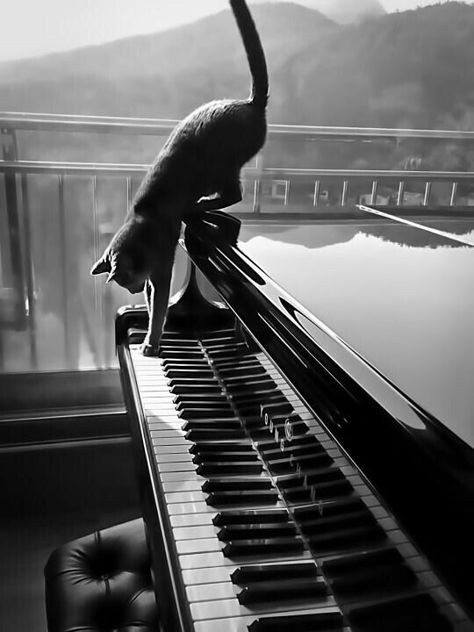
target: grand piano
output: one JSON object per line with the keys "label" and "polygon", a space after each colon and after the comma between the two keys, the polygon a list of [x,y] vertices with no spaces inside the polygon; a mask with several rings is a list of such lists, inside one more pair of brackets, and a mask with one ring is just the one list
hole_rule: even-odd
{"label": "grand piano", "polygon": [[[410,371],[425,375],[417,360],[427,354],[417,319],[430,331],[429,315],[437,303],[428,304],[428,313],[408,318],[405,331],[393,328],[412,307],[401,301],[392,323],[375,309],[352,299],[358,282],[375,296],[374,278],[362,278],[355,259],[347,263],[347,288],[333,276],[336,265],[322,244],[316,261],[293,259],[305,284],[313,283],[311,305],[304,305],[295,286],[290,294],[272,278],[284,279],[289,263],[284,237],[267,249],[244,227],[232,216],[215,212],[187,227],[181,246],[190,261],[187,283],[169,311],[159,358],[145,357],[139,351],[148,324],[145,308],[122,308],[116,318],[116,339],[123,388],[130,420],[159,611],[164,632],[293,632],[337,630],[347,632],[466,632],[474,630],[474,547],[474,460],[472,433],[471,409],[462,400],[455,411],[448,385],[445,392],[431,380],[433,399],[423,386],[413,392]],[[439,247],[448,257],[462,256],[463,275],[472,275],[474,250],[468,241],[443,236],[436,228],[402,227],[403,242],[396,222],[387,221],[382,227],[367,223],[360,254],[382,243],[407,249],[425,243],[425,256]],[[390,292],[394,282],[388,260],[376,253],[369,267],[376,274],[384,267],[380,291]],[[396,351],[411,330],[413,358],[397,367],[397,352],[387,353],[387,340]],[[404,279],[405,296],[429,286],[419,269],[409,270],[415,289]],[[350,327],[372,321],[378,325],[370,340]],[[345,306],[347,329],[330,311],[336,301]],[[325,229],[300,225],[302,233],[313,230],[309,243]],[[471,339],[465,339],[466,362],[473,362]],[[470,298],[462,308],[455,304],[452,309],[469,316]],[[439,340],[443,362],[451,362]],[[448,275],[447,263],[438,274]]]}

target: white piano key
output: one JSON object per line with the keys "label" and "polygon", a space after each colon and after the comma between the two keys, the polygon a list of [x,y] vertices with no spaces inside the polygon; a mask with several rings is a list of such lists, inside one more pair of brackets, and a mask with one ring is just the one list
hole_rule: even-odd
{"label": "white piano key", "polygon": [[171,415],[176,412],[175,406],[171,405],[169,407],[165,408],[157,402],[142,402],[142,406],[146,416],[156,415],[161,414],[166,414]]}
{"label": "white piano key", "polygon": [[161,432],[165,430],[169,430],[178,431],[183,437],[185,433],[182,428],[184,421],[178,419],[174,421],[172,420],[148,424],[149,430],[151,436],[155,436],[154,432],[155,433]]}
{"label": "white piano key", "polygon": [[175,423],[179,422],[183,423],[183,420],[175,414],[167,415],[163,414],[158,416],[156,415],[146,415],[147,424],[151,427],[149,428],[154,428],[159,429],[159,426],[164,424],[171,423]]}
{"label": "white piano key", "polygon": [[195,472],[188,471],[186,472],[168,472],[160,474],[160,478],[162,482],[173,481],[183,481],[198,480],[201,484],[207,479],[199,475]]}
{"label": "white piano key", "polygon": [[163,483],[163,491],[166,493],[178,492],[191,491],[201,491],[202,482],[197,480],[190,480],[188,481],[177,481],[167,482]]}
{"label": "white piano key", "polygon": [[181,462],[192,462],[192,455],[186,452],[174,454],[162,454],[164,453],[156,453],[156,459],[157,463],[161,463],[172,462],[176,463]]}
{"label": "white piano key", "polygon": [[170,463],[157,463],[158,471],[161,472],[165,472],[188,471],[194,471],[196,467],[195,463],[189,462],[182,462],[184,463],[176,462]]}
{"label": "white piano key", "polygon": [[192,585],[226,582],[238,566],[235,565],[231,566],[223,566],[219,566],[195,569],[187,570],[182,571],[182,575],[185,585]]}
{"label": "white piano key", "polygon": [[207,553],[216,551],[220,551],[224,543],[222,543],[215,537],[207,538],[192,540],[180,540],[175,543],[179,555],[202,553]]}
{"label": "white piano key", "polygon": [[166,436],[160,435],[159,437],[155,437],[155,440],[153,441],[154,451],[155,451],[162,446],[185,445],[189,448],[192,444],[186,441],[184,437],[184,433],[170,432]]}
{"label": "white piano key", "polygon": [[217,538],[218,529],[211,524],[201,526],[197,526],[183,527],[173,528],[173,536],[176,541],[183,540],[189,540],[205,538]]}
{"label": "white piano key", "polygon": [[[248,632],[248,628],[257,618],[263,618],[263,616],[253,614],[250,616],[230,617],[222,619],[213,619],[201,621],[196,621],[194,624],[195,632]],[[279,612],[279,615],[283,616],[292,614],[295,615],[314,614],[318,612],[325,613],[340,612],[338,608],[332,607],[329,608],[323,607],[319,609],[302,609],[290,612],[286,611]],[[344,627],[343,632],[350,632],[348,628]]]}
{"label": "white piano key", "polygon": [[165,493],[165,498],[166,502],[170,504],[175,503],[184,503],[205,502],[208,494],[206,494],[199,490],[200,491],[188,491],[169,493]]}
{"label": "white piano key", "polygon": [[233,584],[229,581],[228,582],[203,584],[188,586],[186,588],[186,593],[189,603],[225,599],[236,599],[236,595],[242,590],[242,588]]}
{"label": "white piano key", "polygon": [[[204,569],[210,567],[235,567],[237,563],[235,559],[231,559],[224,557],[220,551],[213,552],[197,553],[193,554],[179,555],[179,561],[182,570]],[[312,559],[308,551],[303,551],[298,555],[292,554],[285,557],[282,555],[257,555],[245,558],[240,558],[238,564],[242,566],[248,564],[257,564],[275,562],[281,563],[282,559],[297,561]]]}
{"label": "white piano key", "polygon": [[163,439],[181,436],[182,440],[184,439],[185,431],[180,430],[176,429],[165,429],[161,430],[154,430],[151,434],[153,438],[159,439]]}
{"label": "white piano key", "polygon": [[222,567],[230,566],[235,567],[235,560],[232,561],[224,557],[220,551],[219,552],[215,552],[195,554],[180,555],[179,558],[180,565],[182,570],[186,570],[221,566]]}
{"label": "white piano key", "polygon": [[190,444],[186,441],[179,444],[170,446],[164,445],[155,445],[154,450],[155,454],[172,454],[189,453]]}
{"label": "white piano key", "polygon": [[[190,608],[192,617],[195,621],[200,620],[252,615],[257,618],[258,614],[272,613],[276,613],[284,611],[288,612],[301,610],[302,606],[301,602],[295,602],[293,606],[285,602],[283,605],[273,602],[262,604],[248,608],[240,604],[236,597],[232,599],[212,600],[213,601],[191,603]],[[315,603],[323,607],[334,607],[336,603],[333,596],[315,598]]]}
{"label": "white piano key", "polygon": [[212,514],[206,513],[196,513],[194,514],[174,515],[170,516],[170,522],[172,527],[188,527],[204,525],[208,525],[212,523]]}
{"label": "white piano key", "polygon": [[216,514],[216,509],[209,506],[203,502],[196,502],[192,503],[170,504],[168,506],[168,511],[169,515],[183,514],[194,513],[211,513]]}

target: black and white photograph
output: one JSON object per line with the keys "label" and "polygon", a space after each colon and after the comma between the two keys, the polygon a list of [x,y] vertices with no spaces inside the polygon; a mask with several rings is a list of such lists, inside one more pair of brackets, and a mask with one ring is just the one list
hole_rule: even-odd
{"label": "black and white photograph", "polygon": [[0,591],[1,632],[474,632],[474,2],[442,0],[8,0],[1,9],[0,64]]}

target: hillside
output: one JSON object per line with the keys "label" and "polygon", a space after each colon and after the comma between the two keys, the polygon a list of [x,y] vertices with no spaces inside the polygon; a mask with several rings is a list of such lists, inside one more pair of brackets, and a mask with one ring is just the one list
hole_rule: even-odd
{"label": "hillside", "polygon": [[296,53],[280,68],[281,76],[276,77],[277,84],[284,83],[288,100],[281,104],[282,110],[291,111],[298,122],[310,124],[319,121],[332,125],[356,125],[430,128],[456,125],[457,120],[464,125],[470,121],[466,113],[474,109],[474,6],[455,2],[399,13],[389,14],[363,23],[357,26],[342,27],[335,33],[330,33],[318,41],[311,42],[304,51]]}
{"label": "hillside", "polygon": [[315,9],[336,22],[343,24],[347,24],[361,21],[368,18],[378,17],[387,13],[378,0],[305,0],[302,3],[311,8]]}
{"label": "hillside", "polygon": [[[191,24],[162,33],[129,38],[101,46],[90,47],[29,60],[0,64],[0,110],[29,110],[129,116],[180,117],[205,100],[221,97],[244,97],[248,94],[249,84],[248,66],[241,41],[230,11],[225,11]],[[268,56],[270,74],[291,55],[299,51],[318,34],[337,27],[319,12],[291,3],[255,5],[252,10]]]}
{"label": "hillside", "polygon": [[[256,5],[252,8],[266,50],[271,80],[270,121],[279,123],[344,125],[442,127],[457,125],[471,128],[474,120],[474,6],[453,2],[395,14],[384,14],[358,24],[338,25],[316,10],[289,3]],[[244,97],[248,92],[249,76],[241,42],[229,10],[186,26],[150,36],[135,37],[101,46],[86,48],[36,59],[0,65],[0,110],[39,111],[104,115],[179,118],[204,101],[220,97]],[[329,0],[312,0],[322,6]]]}

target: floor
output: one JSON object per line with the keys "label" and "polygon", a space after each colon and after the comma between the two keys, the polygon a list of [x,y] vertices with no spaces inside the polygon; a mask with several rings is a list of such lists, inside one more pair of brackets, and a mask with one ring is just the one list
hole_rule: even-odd
{"label": "floor", "polygon": [[44,600],[43,568],[51,551],[62,543],[104,527],[134,518],[141,515],[130,443],[126,438],[98,443],[77,443],[53,448],[16,452],[0,452],[0,554],[1,566],[0,589],[0,631],[5,632],[47,632]]}

